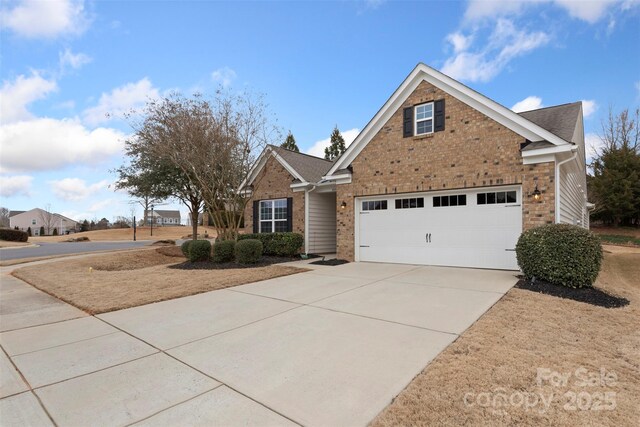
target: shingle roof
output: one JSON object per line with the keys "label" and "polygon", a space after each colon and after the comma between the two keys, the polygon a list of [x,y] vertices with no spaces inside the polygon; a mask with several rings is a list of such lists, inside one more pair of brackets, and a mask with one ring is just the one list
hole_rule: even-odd
{"label": "shingle roof", "polygon": [[154,210],[154,217],[156,213],[159,217],[167,218],[180,218],[180,211],[178,210]]}
{"label": "shingle roof", "polygon": [[566,104],[518,113],[522,117],[545,129],[568,142],[572,142],[573,135],[580,112],[581,102],[573,102],[575,103]]}
{"label": "shingle roof", "polygon": [[13,216],[21,214],[27,211],[15,211],[11,210],[9,214],[9,217],[13,217]]}
{"label": "shingle roof", "polygon": [[294,170],[308,182],[313,183],[319,182],[332,166],[334,162],[310,155],[289,150],[276,146],[271,145],[270,148],[272,149],[288,163]]}

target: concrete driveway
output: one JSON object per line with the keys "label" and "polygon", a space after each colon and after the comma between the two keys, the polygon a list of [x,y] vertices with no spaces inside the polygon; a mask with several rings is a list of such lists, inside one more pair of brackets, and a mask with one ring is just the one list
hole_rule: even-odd
{"label": "concrete driveway", "polygon": [[12,278],[2,274],[1,355],[0,415],[3,425],[47,424],[70,425],[315,425],[366,425],[434,358],[508,291],[516,282],[515,272],[361,263],[353,263],[207,293],[91,317]]}

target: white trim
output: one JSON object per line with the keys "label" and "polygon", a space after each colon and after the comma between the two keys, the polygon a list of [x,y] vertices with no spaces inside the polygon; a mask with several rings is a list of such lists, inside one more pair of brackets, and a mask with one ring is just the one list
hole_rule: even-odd
{"label": "white trim", "polygon": [[340,175],[336,175],[330,176],[332,175],[323,176],[322,179],[327,180],[333,181],[337,184],[347,184],[351,183],[352,178],[351,174],[342,174]]}
{"label": "white trim", "polygon": [[[420,136],[432,134],[434,133],[434,101],[418,104],[413,107],[413,130],[414,128],[413,136]],[[417,118],[417,108],[431,104],[431,118],[426,118],[419,120]],[[417,130],[418,126],[418,122],[423,122],[431,120],[431,131],[419,134]]]}
{"label": "white trim", "polygon": [[348,148],[327,173],[326,177],[334,180],[333,173],[350,165],[368,143],[378,132],[422,81],[426,81],[442,90],[508,128],[531,141],[547,141],[555,145],[566,145],[568,142],[501,105],[455,80],[420,62],[360,133]]}
{"label": "white trim", "polygon": [[302,182],[300,184],[308,184],[300,174],[279,155],[268,145],[263,151],[254,165],[251,169],[246,179],[242,183],[237,191],[243,191],[244,187],[252,184],[258,174],[266,164],[269,154],[273,157],[295,178]]}
{"label": "white trim", "polygon": [[576,159],[578,154],[578,147],[574,145],[572,150],[571,150],[574,154],[570,157],[561,161],[556,161],[555,168],[555,174],[554,178],[555,182],[555,223],[560,223],[561,218],[560,211],[560,200],[561,196],[560,181],[560,167],[564,164]]}

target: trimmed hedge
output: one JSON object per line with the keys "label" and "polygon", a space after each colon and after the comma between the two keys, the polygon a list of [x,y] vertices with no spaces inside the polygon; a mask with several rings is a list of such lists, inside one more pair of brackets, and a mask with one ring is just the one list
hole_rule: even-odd
{"label": "trimmed hedge", "polygon": [[298,254],[304,243],[304,239],[301,234],[292,232],[279,232],[277,233],[268,233],[246,234],[237,236],[239,241],[250,239],[258,240],[262,242],[264,250],[264,255],[275,256],[293,256]]}
{"label": "trimmed hedge", "polygon": [[235,250],[236,242],[233,240],[227,240],[223,241],[216,241],[213,246],[213,262],[217,263],[221,263],[230,262],[234,260],[235,254]]}
{"label": "trimmed hedge", "polygon": [[250,264],[257,263],[261,259],[263,252],[263,244],[260,240],[254,239],[244,239],[236,243],[235,248],[236,261],[241,264]]}
{"label": "trimmed hedge", "polygon": [[206,261],[210,259],[211,253],[211,243],[207,240],[198,240],[192,241],[188,248],[188,258],[190,262]]}
{"label": "trimmed hedge", "polygon": [[188,258],[189,256],[189,250],[190,244],[194,241],[192,240],[188,240],[181,244],[181,250],[184,256]]}
{"label": "trimmed hedge", "polygon": [[577,226],[562,224],[552,224],[531,229],[522,233],[516,245],[516,254],[518,263],[526,278],[530,279],[537,278],[555,284],[575,288],[586,286],[591,287],[596,279],[600,270],[603,255],[600,240],[596,235],[587,230]]}
{"label": "trimmed hedge", "polygon": [[12,229],[0,229],[0,240],[10,241],[23,242],[27,242],[28,238],[28,232]]}

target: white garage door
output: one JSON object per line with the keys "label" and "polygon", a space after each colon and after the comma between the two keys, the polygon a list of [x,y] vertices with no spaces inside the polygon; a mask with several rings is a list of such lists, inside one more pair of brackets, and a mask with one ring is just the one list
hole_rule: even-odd
{"label": "white garage door", "polygon": [[357,260],[362,261],[504,269],[518,269],[514,249],[522,228],[521,187],[494,187],[455,192],[436,192],[361,198],[356,199],[357,208],[356,245],[358,255]]}

